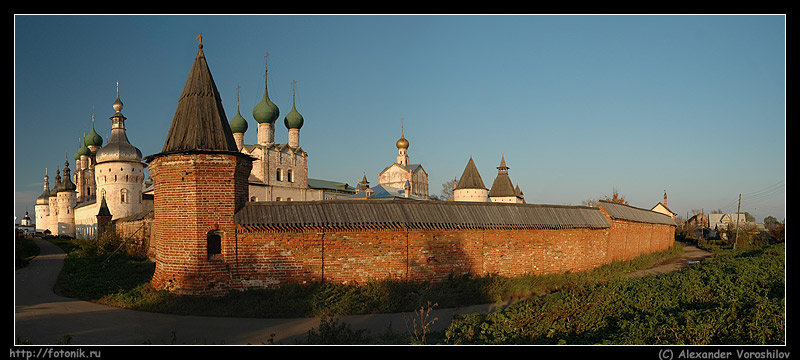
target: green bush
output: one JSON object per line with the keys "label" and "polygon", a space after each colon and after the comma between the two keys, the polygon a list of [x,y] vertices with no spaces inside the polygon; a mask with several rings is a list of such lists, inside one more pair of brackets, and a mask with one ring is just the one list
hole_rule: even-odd
{"label": "green bush", "polygon": [[28,238],[21,238],[17,237],[15,241],[15,255],[16,261],[15,268],[19,269],[26,266],[32,259],[38,255],[40,250],[33,240]]}
{"label": "green bush", "polygon": [[488,315],[470,315],[458,318],[446,332],[444,341],[449,344],[562,344],[566,343],[641,344],[785,344],[785,314],[784,249],[782,245],[774,245],[760,249],[725,250],[706,261],[683,270],[662,275],[631,279],[617,278],[606,282],[568,287],[544,296],[537,296]]}

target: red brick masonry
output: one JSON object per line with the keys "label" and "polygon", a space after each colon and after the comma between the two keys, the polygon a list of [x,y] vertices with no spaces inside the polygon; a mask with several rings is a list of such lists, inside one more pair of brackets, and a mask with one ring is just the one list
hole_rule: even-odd
{"label": "red brick masonry", "polygon": [[376,279],[392,278],[419,281],[437,281],[445,279],[451,274],[497,274],[507,276],[527,274],[548,274],[587,270],[618,260],[630,259],[643,254],[664,250],[672,246],[674,239],[674,226],[609,219],[612,227],[597,229],[578,228],[574,229],[430,229],[397,227],[387,228],[373,227],[309,228],[286,231],[255,229],[237,226],[234,234],[228,231],[222,242],[222,254],[207,259],[205,249],[199,246],[185,253],[196,260],[164,264],[164,256],[159,257],[159,265],[153,283],[155,287],[188,294],[221,294],[230,290],[268,288],[291,282],[306,283],[320,281],[339,283],[361,283]]}
{"label": "red brick masonry", "polygon": [[[546,274],[588,270],[604,264],[666,249],[673,244],[675,228],[669,217],[641,209],[602,202],[599,208],[505,204],[447,204],[432,202],[417,203],[315,202],[295,205],[263,204],[247,205],[260,223],[235,222],[234,218],[247,202],[247,180],[251,166],[250,159],[236,154],[215,153],[163,154],[153,159],[149,166],[155,184],[153,225],[151,245],[155,247],[156,269],[151,283],[154,287],[180,294],[217,295],[233,290],[268,288],[291,282],[305,283],[321,281],[348,284],[391,278],[415,281],[440,281],[453,274],[498,275]],[[302,219],[293,224],[286,219]]]}
{"label": "red brick masonry", "polygon": [[674,239],[674,227],[669,225],[647,224],[614,220],[610,229],[440,229],[319,229],[300,231],[252,231],[242,228],[237,229],[238,259],[224,259],[236,262],[236,271],[241,280],[241,288],[261,288],[288,282],[310,282],[323,280],[338,283],[364,282],[376,279],[394,278],[424,281],[444,280],[451,274],[495,274],[509,276],[528,274],[547,274],[587,270],[618,260],[625,260],[644,254],[664,250],[672,246]]}

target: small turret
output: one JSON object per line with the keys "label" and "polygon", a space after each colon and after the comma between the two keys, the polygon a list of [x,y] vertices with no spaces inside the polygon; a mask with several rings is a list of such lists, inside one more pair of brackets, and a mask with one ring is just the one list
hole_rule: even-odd
{"label": "small turret", "polygon": [[404,120],[401,116],[401,137],[397,140],[396,145],[398,150],[397,163],[403,166],[408,166],[409,162],[408,150],[409,144],[408,140],[404,136]]}
{"label": "small turret", "polygon": [[236,142],[237,148],[241,149],[244,145],[244,135],[248,128],[247,120],[240,114],[239,105],[239,100],[238,87],[237,89],[237,111],[235,116],[231,119],[230,123],[230,127]]}
{"label": "small turret", "polygon": [[[266,64],[265,69],[264,95],[261,101],[254,108],[252,113],[254,118],[258,124],[257,133],[257,144],[266,145],[274,142],[274,122],[278,119],[280,112],[278,106],[269,98],[268,91],[268,72]],[[268,53],[265,56],[266,59],[269,55]]]}
{"label": "small turret", "polygon": [[290,147],[299,147],[299,132],[302,127],[304,123],[304,119],[302,115],[297,111],[295,104],[295,91],[296,81],[291,82],[293,86],[292,93],[292,110],[286,115],[284,119],[284,123],[285,127],[289,130],[289,136],[288,143]]}

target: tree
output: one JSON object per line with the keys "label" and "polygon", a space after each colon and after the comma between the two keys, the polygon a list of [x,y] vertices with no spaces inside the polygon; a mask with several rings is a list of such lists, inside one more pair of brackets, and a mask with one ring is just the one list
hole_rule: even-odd
{"label": "tree", "polygon": [[445,201],[446,201],[451,199],[454,195],[454,191],[456,179],[452,180],[454,181],[449,181],[442,184],[442,190],[441,192],[442,196],[438,198]]}
{"label": "tree", "polygon": [[615,186],[612,190],[612,196],[610,197],[606,195],[605,194],[603,200],[627,205],[628,201],[624,198],[624,195],[620,194],[617,188]]}
{"label": "tree", "polygon": [[769,216],[763,219],[763,221],[765,227],[774,226],[780,223],[779,222],[774,216]]}
{"label": "tree", "polygon": [[783,241],[785,237],[785,219],[783,223],[779,222],[776,218],[772,216],[768,216],[768,217],[764,219],[764,225],[768,234],[774,239],[778,241]]}

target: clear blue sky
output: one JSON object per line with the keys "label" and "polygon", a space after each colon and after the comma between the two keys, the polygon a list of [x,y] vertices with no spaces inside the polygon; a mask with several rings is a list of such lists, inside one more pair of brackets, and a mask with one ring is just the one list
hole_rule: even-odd
{"label": "clear blue sky", "polygon": [[[297,108],[305,119],[299,142],[309,154],[309,176],[355,184],[363,174],[375,185],[380,171],[395,161],[402,116],[412,163],[421,163],[428,173],[431,193],[439,193],[441,184],[459,176],[472,155],[486,185],[490,187],[503,152],[512,181],[521,187],[529,203],[578,205],[585,200],[610,195],[615,188],[635,206],[650,209],[668,191],[668,206],[683,217],[693,209],[736,211],[737,194],[742,194],[742,210],[756,215],[759,222],[768,215],[785,218],[786,118],[786,55],[785,16],[686,16],[629,15],[625,16],[409,16],[405,15],[309,16],[129,16],[19,15],[14,17],[14,113],[15,217],[34,212],[35,199],[41,192],[45,167],[52,178],[68,156],[72,171],[79,140],[91,127],[91,111],[95,105],[95,128],[104,138],[109,130],[117,80],[129,139],[145,156],[160,152],[197,49],[197,34],[202,34],[205,54],[229,119],[236,114],[237,85],[240,89],[240,111],[250,124],[244,142],[255,143],[257,133],[251,110],[263,95],[265,52],[269,52],[269,93],[284,117],[291,108],[291,81],[297,80]],[[281,120],[277,122],[276,142],[285,142],[288,136]]]}

